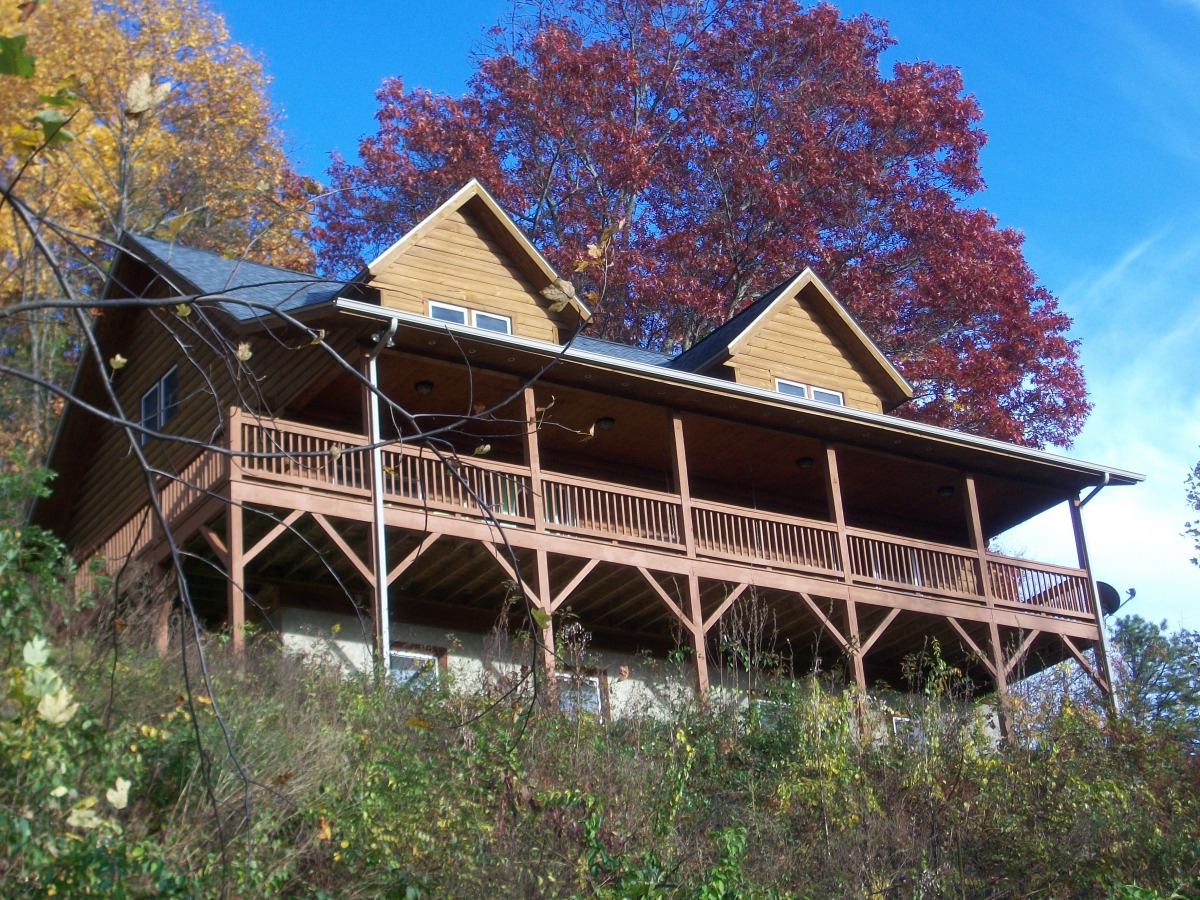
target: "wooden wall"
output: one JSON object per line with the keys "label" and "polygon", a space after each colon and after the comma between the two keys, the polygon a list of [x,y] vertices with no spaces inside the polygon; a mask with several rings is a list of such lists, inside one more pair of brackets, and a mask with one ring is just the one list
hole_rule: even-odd
{"label": "wooden wall", "polygon": [[775,390],[775,377],[842,392],[847,406],[877,412],[883,412],[885,395],[875,387],[865,371],[827,324],[823,322],[801,295],[777,311],[771,319],[761,324],[728,364],[734,369],[737,382]]}
{"label": "wooden wall", "polygon": [[[290,351],[273,338],[262,334],[236,338],[249,341],[254,354],[248,364],[258,378],[256,390],[245,376],[236,381],[224,361],[217,358],[173,313],[166,310],[138,310],[115,338],[101,342],[108,356],[118,352],[129,361],[112,381],[127,417],[140,419],[140,399],[173,366],[179,366],[179,407],[165,431],[211,441],[221,419],[221,411],[235,405],[279,413],[314,384],[336,373],[328,352],[317,346]],[[76,409],[73,414],[90,420],[83,446],[65,447],[56,456],[56,464],[79,470],[59,472],[59,479],[82,478],[64,536],[76,558],[88,555],[146,502],[145,480],[123,431],[92,419],[88,413]],[[153,441],[143,447],[150,463],[167,471],[181,471],[199,451],[182,445]],[[327,341],[349,360],[358,353],[356,342],[361,325],[332,332]],[[192,346],[189,361],[176,337]],[[109,409],[106,397],[97,404]]]}
{"label": "wooden wall", "polygon": [[562,316],[548,311],[548,303],[477,218],[465,208],[450,214],[434,229],[374,277],[372,285],[380,290],[383,305],[422,315],[428,315],[428,300],[437,300],[481,311],[508,316],[513,320],[513,334],[558,343],[558,330],[567,326]]}

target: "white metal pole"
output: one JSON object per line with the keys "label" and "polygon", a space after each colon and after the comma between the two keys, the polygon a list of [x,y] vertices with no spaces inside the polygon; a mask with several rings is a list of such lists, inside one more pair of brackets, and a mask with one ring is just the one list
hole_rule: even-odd
{"label": "white metal pole", "polygon": [[390,660],[390,612],[388,600],[388,571],[384,503],[383,460],[381,442],[380,409],[377,359],[384,348],[388,346],[397,330],[399,321],[393,317],[387,329],[376,336],[376,344],[368,356],[367,376],[370,389],[368,393],[368,437],[370,445],[370,473],[373,515],[373,552],[376,610],[376,637],[380,663],[386,673]]}

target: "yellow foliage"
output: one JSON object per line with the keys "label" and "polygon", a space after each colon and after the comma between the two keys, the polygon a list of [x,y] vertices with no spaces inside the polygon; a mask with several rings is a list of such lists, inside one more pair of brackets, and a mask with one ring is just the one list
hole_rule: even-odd
{"label": "yellow foliage", "polygon": [[[42,135],[31,118],[47,106],[43,98],[66,88],[77,97],[63,108],[73,140],[36,157],[22,177],[19,194],[32,208],[71,228],[110,239],[124,231],[158,236],[237,255],[265,230],[249,252],[252,258],[290,267],[309,268],[313,258],[298,233],[309,224],[303,203],[307,198],[282,149],[276,118],[266,95],[268,80],[257,57],[231,40],[222,18],[199,0],[115,0],[98,5],[86,0],[44,0],[23,23],[15,3],[0,6],[0,34],[26,34],[28,52],[37,58],[33,79],[7,78],[0,99],[1,167],[7,183]],[[7,256],[13,249],[12,221],[4,222],[0,248]]]}

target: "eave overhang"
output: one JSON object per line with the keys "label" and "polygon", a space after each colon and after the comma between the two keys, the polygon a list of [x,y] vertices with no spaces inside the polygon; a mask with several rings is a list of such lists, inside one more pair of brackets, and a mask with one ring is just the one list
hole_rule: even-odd
{"label": "eave overhang", "polygon": [[[1015,479],[1070,492],[1101,484],[1130,485],[1144,481],[1144,475],[1043,450],[1016,445],[893,416],[812,401],[714,377],[621,359],[515,335],[502,335],[340,297],[332,302],[340,313],[386,321],[395,318],[405,326],[394,339],[401,349],[411,341],[410,352],[431,352],[412,338],[423,336],[452,335],[458,347],[507,351],[505,356],[495,353],[494,369],[521,369],[531,375],[546,367],[545,380],[670,406],[699,414],[735,418],[755,425],[799,431],[827,440],[957,469]],[[487,355],[474,358],[471,365],[487,365]],[[523,359],[507,356],[515,350]]]}

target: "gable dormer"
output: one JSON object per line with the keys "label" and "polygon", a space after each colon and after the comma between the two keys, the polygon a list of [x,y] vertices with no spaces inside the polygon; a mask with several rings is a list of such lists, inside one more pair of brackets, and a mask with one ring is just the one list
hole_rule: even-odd
{"label": "gable dormer", "polygon": [[913,398],[910,386],[810,268],[768,293],[671,362],[672,367],[709,375],[723,375],[741,383],[821,402],[829,402],[875,412],[889,412]]}
{"label": "gable dormer", "polygon": [[592,315],[492,197],[477,181],[473,180],[367,266],[373,287],[379,289],[381,305],[441,320],[560,344]]}

